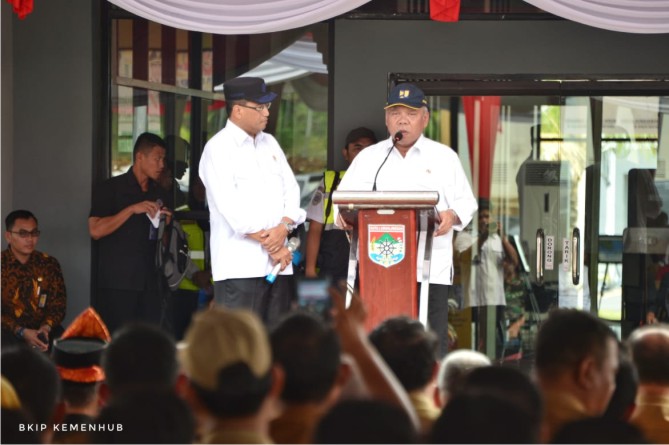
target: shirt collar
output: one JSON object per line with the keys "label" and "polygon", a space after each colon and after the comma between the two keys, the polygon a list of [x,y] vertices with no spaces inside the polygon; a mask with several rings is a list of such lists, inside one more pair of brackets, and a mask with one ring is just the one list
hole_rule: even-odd
{"label": "shirt collar", "polygon": [[[127,177],[127,182],[128,186],[137,188],[141,190],[141,187],[134,173],[132,164],[126,173]],[[151,190],[158,185],[152,178],[148,178],[148,187],[147,191]]]}
{"label": "shirt collar", "polygon": [[[415,151],[420,152],[421,152],[421,148],[419,147],[424,146],[424,144],[426,139],[424,135],[422,133],[420,136],[411,148],[408,150],[407,155],[408,155]],[[394,145],[391,136],[388,140],[388,141],[390,145]],[[400,155],[399,150],[395,147],[393,151],[394,151],[399,155]]]}
{"label": "shirt collar", "polygon": [[28,259],[25,264],[20,262],[16,256],[14,254],[11,248],[11,246],[7,246],[6,251],[5,249],[6,254],[6,258],[3,258],[3,261],[14,262],[19,264],[20,265],[26,265],[31,263],[35,257],[37,251],[35,250],[30,254]]}
{"label": "shirt collar", "polygon": [[243,145],[248,139],[252,144],[256,145],[264,140],[265,133],[261,131],[256,135],[255,139],[233,122],[229,118],[226,124],[226,129],[229,128],[231,132],[232,136],[235,141],[237,145]]}

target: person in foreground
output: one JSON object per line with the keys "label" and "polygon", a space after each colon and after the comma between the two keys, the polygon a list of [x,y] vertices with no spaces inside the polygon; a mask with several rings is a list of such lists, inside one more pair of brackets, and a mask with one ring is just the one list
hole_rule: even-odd
{"label": "person in foreground", "polygon": [[589,417],[601,416],[605,411],[615,388],[615,379],[618,366],[618,349],[617,338],[611,329],[603,322],[589,313],[573,309],[554,309],[541,325],[536,342],[536,351],[535,366],[538,382],[544,401],[544,417],[541,441],[547,443],[560,428],[569,422]]}

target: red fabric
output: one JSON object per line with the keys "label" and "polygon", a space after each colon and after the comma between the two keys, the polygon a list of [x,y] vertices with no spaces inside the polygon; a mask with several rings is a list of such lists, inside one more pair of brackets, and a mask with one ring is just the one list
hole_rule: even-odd
{"label": "red fabric", "polygon": [[430,0],[430,18],[436,21],[451,22],[455,22],[459,20],[460,6],[460,0]]}
{"label": "red fabric", "polygon": [[[499,96],[468,96],[462,98],[466,121],[470,157],[472,169],[478,169],[478,197],[483,198],[490,198],[492,170],[494,158],[494,151],[499,120],[499,112],[501,100]],[[478,165],[475,165],[475,149],[478,149]],[[476,124],[478,120],[478,131],[475,135]],[[479,103],[477,115],[475,103]]]}
{"label": "red fabric", "polygon": [[12,4],[14,12],[18,15],[19,19],[24,19],[28,14],[32,12],[33,8],[33,0],[7,0],[8,3]]}
{"label": "red fabric", "polygon": [[658,269],[655,276],[655,280],[657,281],[661,281],[665,274],[669,272],[669,265],[665,265],[658,268]]}

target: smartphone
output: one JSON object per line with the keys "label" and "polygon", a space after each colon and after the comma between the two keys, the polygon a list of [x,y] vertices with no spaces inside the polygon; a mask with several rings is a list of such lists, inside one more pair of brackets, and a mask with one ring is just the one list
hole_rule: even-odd
{"label": "smartphone", "polygon": [[331,284],[331,280],[326,277],[322,278],[300,278],[297,283],[297,293],[298,307],[302,310],[315,314],[325,320],[330,320],[332,304],[328,289]]}

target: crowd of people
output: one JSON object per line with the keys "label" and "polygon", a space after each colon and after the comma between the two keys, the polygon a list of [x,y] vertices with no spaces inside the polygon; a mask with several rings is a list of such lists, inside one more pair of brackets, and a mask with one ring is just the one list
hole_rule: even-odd
{"label": "crowd of people", "polygon": [[666,443],[669,439],[669,326],[660,323],[639,328],[625,343],[619,343],[611,329],[591,314],[573,309],[554,309],[539,330],[533,374],[516,367],[493,365],[485,355],[473,350],[454,350],[439,360],[437,336],[417,321],[400,315],[386,320],[368,334],[364,328],[366,310],[357,293],[345,307],[345,288],[331,287],[330,292],[334,305],[332,321],[306,311],[289,312],[270,329],[254,312],[243,308],[231,309],[216,305],[195,315],[182,343],[154,324],[139,322],[126,324],[111,336],[98,314],[91,307],[78,316],[53,345],[52,355],[19,344],[2,351],[2,439],[4,443]]}
{"label": "crowd of people", "polygon": [[[206,143],[198,171],[208,207],[210,268],[200,263],[187,268],[188,286],[179,289],[188,302],[170,309],[189,312],[169,315],[170,287],[155,253],[164,252],[165,236],[174,216],[175,171],[166,176],[166,157],[174,157],[173,143],[147,132],[137,138],[129,172],[106,181],[94,190],[88,229],[97,246],[96,291],[91,306],[63,329],[67,296],[59,261],[35,249],[40,233],[36,216],[22,209],[5,218],[7,248],[2,255],[2,442],[11,443],[669,443],[669,326],[660,323],[641,327],[623,344],[605,323],[585,311],[554,308],[538,328],[532,372],[493,364],[485,354],[467,349],[448,350],[448,303],[453,284],[454,232],[464,230],[478,209],[479,238],[456,238],[455,251],[469,252],[480,272],[466,295],[468,305],[481,308],[478,316],[494,319],[492,326],[500,325],[506,303],[504,265],[518,266],[518,256],[498,224],[492,225],[489,200],[476,200],[455,151],[422,135],[430,119],[425,93],[411,83],[392,88],[384,109],[389,138],[379,142],[372,131],[361,126],[348,134],[343,154],[351,164],[348,172],[329,172],[312,198],[308,214],[299,205],[299,186],[275,137],[264,132],[275,95],[260,78],[245,77],[224,83],[228,120],[226,126]],[[326,314],[297,309],[293,271],[294,229],[308,218],[306,275],[346,278],[348,242],[341,229],[351,229],[331,203],[333,190],[438,190],[438,218],[431,265],[427,326],[406,316],[390,317],[367,333],[364,297],[354,292],[347,306],[347,287],[333,284],[328,290],[331,306]],[[205,306],[197,310],[198,288],[209,297]],[[191,247],[204,250],[204,238],[199,238]]]}

